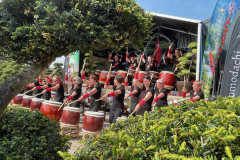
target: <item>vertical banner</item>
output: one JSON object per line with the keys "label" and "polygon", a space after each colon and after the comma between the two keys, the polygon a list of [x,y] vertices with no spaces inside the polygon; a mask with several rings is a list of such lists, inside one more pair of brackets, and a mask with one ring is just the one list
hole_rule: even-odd
{"label": "vertical banner", "polygon": [[201,80],[203,83],[203,87],[202,89],[205,95],[205,97],[209,97],[214,74],[215,70],[216,63],[220,56],[223,50],[223,48],[229,28],[231,25],[233,19],[238,9],[240,4],[240,0],[218,0],[214,11],[211,20],[210,25],[208,28],[208,32],[204,51],[202,67],[201,72]]}
{"label": "vertical banner", "polygon": [[69,58],[69,61],[68,72],[70,76],[77,76],[79,71],[79,60],[80,52],[78,51],[74,52],[72,52]]}
{"label": "vertical banner", "polygon": [[239,97],[240,95],[240,69],[240,10],[239,10],[233,21],[232,25],[229,30],[226,40],[226,45],[224,45],[223,51],[227,53],[224,69],[224,71],[222,83],[220,94],[223,97],[231,96],[232,97]]}

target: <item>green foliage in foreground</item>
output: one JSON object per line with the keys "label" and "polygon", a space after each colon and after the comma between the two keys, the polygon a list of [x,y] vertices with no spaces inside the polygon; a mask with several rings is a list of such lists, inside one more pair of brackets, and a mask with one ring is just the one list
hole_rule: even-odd
{"label": "green foliage in foreground", "polygon": [[0,120],[0,160],[4,160],[8,159],[15,160],[28,160],[32,159],[45,160],[52,160],[63,159],[56,153],[60,150],[66,152],[70,148],[69,139],[68,137],[60,135],[60,128],[58,123],[53,121],[49,121],[48,117],[45,117],[42,112],[35,112],[21,108],[9,108],[5,110],[5,111]]}
{"label": "green foliage in foreground", "polygon": [[213,159],[211,160],[220,159],[239,159],[240,151],[240,139],[239,135],[240,131],[240,99],[232,98],[220,98],[216,101],[211,102],[203,101],[195,103],[190,102],[181,104],[177,106],[171,106],[159,109],[153,112],[145,113],[144,117],[140,116],[130,118],[112,125],[110,129],[105,129],[103,134],[95,136],[85,140],[83,148],[75,153],[75,157],[68,158],[73,159],[73,158],[80,159],[127,159],[125,160],[134,159],[178,159],[197,159]]}
{"label": "green foliage in foreground", "polygon": [[0,84],[4,82],[7,78],[13,75],[18,73],[27,67],[26,65],[20,64],[14,61],[10,61],[0,60]]}

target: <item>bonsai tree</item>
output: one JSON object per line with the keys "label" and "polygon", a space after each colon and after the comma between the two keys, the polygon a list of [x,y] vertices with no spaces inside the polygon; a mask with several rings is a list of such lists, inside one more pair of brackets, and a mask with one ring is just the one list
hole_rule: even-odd
{"label": "bonsai tree", "polygon": [[194,79],[196,75],[196,63],[197,43],[195,42],[191,42],[188,46],[190,52],[186,53],[185,56],[183,56],[178,59],[179,63],[178,62],[177,67],[179,67],[180,71],[177,75],[177,77],[181,78],[182,80],[185,75],[185,77],[186,81],[190,81],[193,77]]}

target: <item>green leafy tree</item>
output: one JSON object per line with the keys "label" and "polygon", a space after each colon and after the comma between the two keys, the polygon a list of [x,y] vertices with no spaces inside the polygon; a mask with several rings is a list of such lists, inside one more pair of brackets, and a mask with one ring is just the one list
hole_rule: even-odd
{"label": "green leafy tree", "polygon": [[126,46],[136,45],[142,48],[145,40],[150,37],[150,30],[152,26],[151,18],[150,14],[145,12],[134,0],[105,0],[101,1],[89,0],[63,0],[59,1],[55,0],[2,0],[0,4],[0,51],[1,59],[12,59],[19,63],[23,63],[29,65],[26,69],[18,74],[8,78],[0,85],[0,115],[13,97],[18,93],[23,90],[26,85],[48,68],[55,58],[79,50],[84,53],[89,52],[89,49],[100,52],[106,49],[117,51]]}

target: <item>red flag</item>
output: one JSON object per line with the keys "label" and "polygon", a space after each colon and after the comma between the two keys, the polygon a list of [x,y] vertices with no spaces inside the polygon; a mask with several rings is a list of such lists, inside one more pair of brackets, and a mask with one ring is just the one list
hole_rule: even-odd
{"label": "red flag", "polygon": [[157,37],[155,48],[154,57],[156,61],[157,59],[158,65],[160,64],[161,56],[161,50],[159,40]]}

